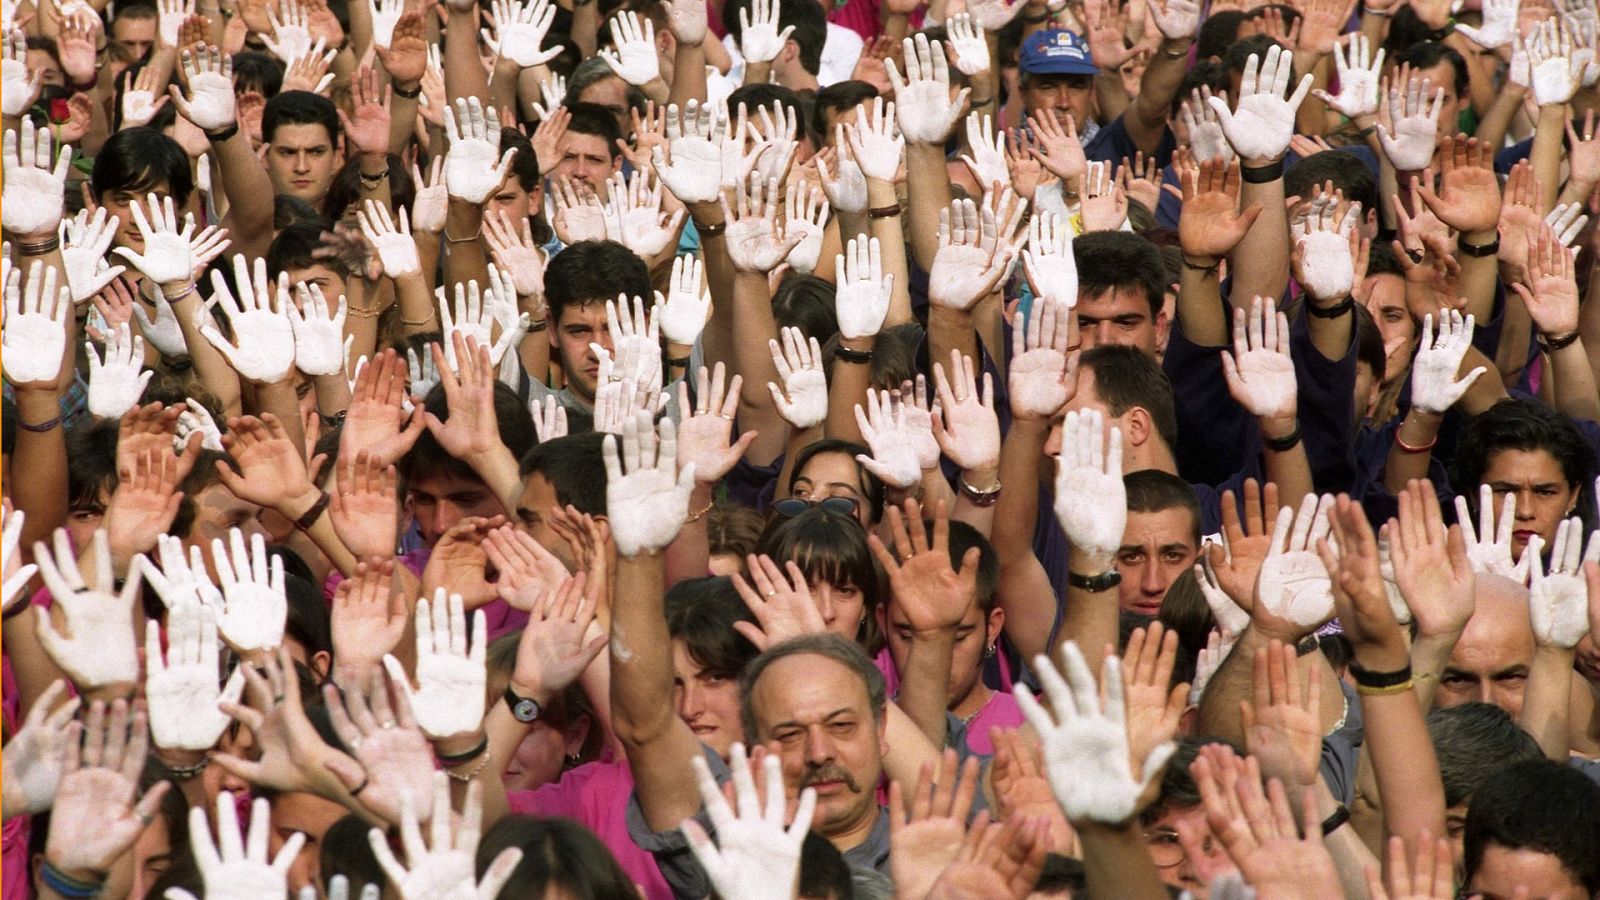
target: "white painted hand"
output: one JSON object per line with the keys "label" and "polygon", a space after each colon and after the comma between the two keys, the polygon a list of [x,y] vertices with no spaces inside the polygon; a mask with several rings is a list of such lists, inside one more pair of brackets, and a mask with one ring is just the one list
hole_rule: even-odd
{"label": "white painted hand", "polygon": [[289,869],[297,859],[307,835],[295,831],[280,847],[276,856],[269,859],[268,846],[271,829],[269,800],[261,797],[253,799],[248,834],[241,832],[233,793],[221,790],[216,801],[217,838],[214,842],[204,806],[192,806],[189,811],[189,830],[195,861],[206,887],[205,900],[277,900],[286,894]]}
{"label": "white painted hand", "polygon": [[973,176],[986,191],[997,183],[1003,186],[1010,184],[1010,176],[1005,154],[1005,134],[1003,129],[996,134],[990,115],[981,117],[974,112],[966,118],[967,143],[972,153],[961,157]]}
{"label": "white painted hand", "polygon": [[1255,600],[1273,615],[1311,631],[1334,616],[1334,601],[1328,572],[1315,550],[1319,541],[1328,535],[1331,526],[1328,515],[1335,498],[1331,495],[1316,496],[1307,494],[1297,512],[1286,506],[1279,510],[1271,545],[1260,570]]}
{"label": "white painted hand", "polygon": [[851,154],[845,124],[836,124],[837,175],[830,172],[826,159],[820,155],[816,157],[819,178],[833,208],[840,213],[858,215],[866,211],[868,202],[866,176]]}
{"label": "white painted hand", "polygon": [[851,238],[844,252],[835,258],[836,290],[835,306],[841,338],[861,339],[874,337],[882,330],[894,291],[894,276],[883,272],[880,243],[876,237],[864,241],[860,236]]}
{"label": "white painted hand", "polygon": [[739,43],[741,54],[748,63],[771,63],[783,49],[794,29],[793,24],[779,31],[780,7],[778,0],[754,0],[749,9],[741,8],[739,17],[742,30]]}
{"label": "white painted hand", "polygon": [[[230,56],[223,53],[220,48],[201,45],[196,52],[185,50],[182,56],[184,79],[189,89],[189,96],[186,100],[177,85],[169,85],[169,95],[180,113],[203,131],[216,131],[237,122],[237,107]],[[311,47],[308,34],[306,48]]]}
{"label": "white painted hand", "polygon": [[[999,31],[1016,18],[1027,4],[1016,0],[970,0],[967,4],[968,11],[977,25],[985,31]],[[1052,2],[1051,10],[1057,9]]]}
{"label": "white painted hand", "polygon": [[1253,53],[1244,70],[1237,110],[1229,110],[1224,98],[1212,97],[1209,103],[1218,116],[1224,131],[1238,155],[1249,165],[1262,166],[1282,158],[1293,134],[1296,111],[1311,89],[1312,76],[1308,74],[1303,77],[1293,95],[1284,100],[1293,66],[1293,56],[1276,45],[1269,49],[1264,65]]}
{"label": "white painted hand", "polygon": [[384,276],[394,279],[421,274],[420,258],[411,231],[406,209],[402,207],[399,212],[399,225],[398,230],[386,206],[370,199],[365,201],[365,210],[358,210],[358,220],[363,234],[376,250]]}
{"label": "white painted hand", "polygon": [[929,299],[932,304],[958,310],[970,310],[985,296],[996,289],[1009,270],[1018,249],[1010,241],[999,239],[999,226],[988,203],[980,207],[968,198],[954,201],[949,209],[940,211],[939,246],[929,275]]}
{"label": "white painted hand", "polygon": [[1069,223],[1054,213],[1037,212],[1029,223],[1027,246],[1021,253],[1025,272],[1036,299],[1048,297],[1071,311],[1078,303],[1078,274],[1072,246],[1073,234]]}
{"label": "white painted hand", "polygon": [[610,192],[603,209],[607,237],[622,244],[639,256],[647,260],[657,256],[676,243],[686,212],[683,208],[670,213],[662,210],[663,183],[657,180],[652,188],[648,172],[636,171],[628,183],[619,171],[610,178]]}
{"label": "white painted hand", "polygon": [[1482,0],[1482,25],[1476,28],[1469,25],[1457,25],[1457,31],[1484,49],[1492,51],[1511,43],[1518,33],[1518,27],[1520,0]]}
{"label": "white painted hand", "polygon": [[104,360],[90,341],[84,343],[89,360],[89,380],[88,405],[91,415],[102,418],[119,418],[137,403],[154,371],[140,373],[144,356],[144,342],[141,337],[133,336],[127,323],[120,323],[108,336]]}
{"label": "white painted hand", "polygon": [[703,287],[704,264],[694,255],[675,256],[669,283],[669,292],[665,297],[656,291],[656,303],[651,316],[652,324],[656,325],[669,343],[691,345],[696,343],[709,318],[711,307],[710,293]]}
{"label": "white painted hand", "polygon": [[793,819],[786,829],[786,793],[779,757],[769,753],[763,760],[765,799],[763,804],[743,743],[735,742],[731,749],[730,765],[737,811],[728,803],[701,755],[690,759],[707,815],[717,836],[715,844],[695,819],[686,819],[680,826],[692,852],[706,872],[718,896],[766,900],[786,900],[794,895],[799,873],[801,849],[815,811],[816,791],[810,787],[801,791]]}
{"label": "white painted hand", "polygon": [[38,260],[30,263],[26,287],[24,291],[21,268],[14,268],[8,275],[4,289],[5,309],[4,330],[0,334],[0,346],[3,350],[5,379],[14,385],[54,381],[61,371],[66,350],[67,332],[73,309],[69,289],[63,286],[57,289],[56,268],[46,268]]}
{"label": "white painted hand", "polygon": [[1250,623],[1250,613],[1233,600],[1219,582],[1211,566],[1209,555],[1201,554],[1202,561],[1194,566],[1194,572],[1207,604],[1218,626],[1226,636],[1236,639]]}
{"label": "white painted hand", "polygon": [[226,357],[235,370],[244,378],[259,383],[275,383],[287,378],[294,365],[296,349],[294,327],[286,310],[290,305],[288,276],[280,273],[275,292],[267,279],[265,259],[257,256],[254,265],[254,278],[244,255],[240,253],[233,258],[234,281],[243,297],[242,301],[236,298],[219,271],[212,272],[213,294],[207,306],[220,305],[226,313],[232,326],[235,342],[231,342],[221,334],[214,322],[206,321],[200,327],[201,334]]}
{"label": "white painted hand", "polygon": [[1126,521],[1126,492],[1123,482],[1121,429],[1114,426],[1107,427],[1102,412],[1093,408],[1066,413],[1056,474],[1055,513],[1070,546],[1110,563],[1121,543]]}
{"label": "white painted hand", "polygon": [[13,29],[11,20],[4,23],[3,57],[0,61],[0,110],[6,118],[21,118],[33,104],[41,91],[43,73],[39,70],[30,71],[27,61],[26,33]]}
{"label": "white painted hand", "polygon": [[1306,218],[1295,223],[1297,246],[1294,255],[1295,272],[1308,294],[1314,299],[1331,300],[1347,296],[1354,288],[1356,259],[1360,254],[1360,237],[1355,232],[1355,227],[1360,221],[1360,203],[1352,203],[1346,209],[1342,219],[1335,221],[1337,206],[1333,199],[1324,197],[1314,201]]}
{"label": "white painted hand", "polygon": [[[843,124],[841,133],[845,139],[836,145],[842,148],[848,141],[850,159],[854,159],[861,174],[879,181],[894,182],[904,157],[905,141],[896,122],[896,108],[893,100],[886,103],[881,97],[872,99],[869,113],[866,104],[856,106],[855,124]],[[846,160],[841,156],[841,180],[844,176]],[[863,181],[863,202],[865,185]]]}
{"label": "white painted hand", "polygon": [[1455,499],[1458,520],[1473,572],[1496,574],[1524,584],[1528,582],[1531,558],[1538,555],[1539,550],[1530,543],[1525,547],[1521,560],[1513,560],[1512,544],[1515,521],[1516,495],[1512,491],[1506,494],[1497,524],[1495,518],[1493,492],[1489,485],[1480,485],[1478,528],[1474,529],[1466,498],[1458,494]]}
{"label": "white painted hand", "polygon": [[738,271],[768,273],[783,262],[802,237],[798,234],[789,234],[776,220],[780,199],[777,180],[764,183],[753,179],[748,186],[742,183],[734,189],[736,205],[730,206],[726,195],[721,200],[727,229],[725,233],[730,257]]}
{"label": "white painted hand", "polygon": [[0,142],[0,165],[5,201],[0,207],[0,224],[14,237],[27,237],[37,240],[56,235],[63,214],[65,186],[72,159],[72,148],[64,143],[52,155],[52,134],[49,128],[36,129],[31,117],[23,116],[20,131],[7,130]]}
{"label": "white painted hand", "polygon": [[934,374],[941,410],[934,416],[933,433],[943,454],[964,470],[979,470],[998,466],[1000,453],[1000,430],[994,404],[992,376],[987,371],[983,374],[981,395],[972,359],[961,354],[959,350],[951,350],[951,377],[947,378],[943,366],[935,362]]}
{"label": "white painted hand", "polygon": [[1587,555],[1583,547],[1582,519],[1573,517],[1559,522],[1551,556],[1550,571],[1546,573],[1541,559],[1542,539],[1534,538],[1529,541],[1530,553],[1524,554],[1530,562],[1529,606],[1533,632],[1538,644],[1565,650],[1573,648],[1589,633],[1589,602],[1583,562],[1600,562],[1600,538],[1591,534]]}
{"label": "white painted hand", "polygon": [[1159,775],[1176,748],[1170,740],[1151,748],[1139,774],[1130,770],[1130,755],[1120,658],[1110,654],[1103,663],[1100,683],[1104,685],[1106,702],[1102,705],[1099,688],[1076,642],[1067,641],[1062,650],[1067,672],[1064,679],[1047,654],[1035,657],[1035,668],[1054,713],[1046,712],[1028,689],[1016,691],[1017,703],[1041,739],[1048,778],[1055,797],[1070,821],[1120,826],[1135,813],[1140,795]]}
{"label": "white painted hand", "polygon": [[619,78],[631,85],[642,86],[661,77],[653,21],[647,18],[641,21],[637,13],[630,11],[618,12],[610,21],[610,28],[615,49],[601,49],[598,55]]}
{"label": "white painted hand", "polygon": [[[242,533],[238,528],[229,528],[230,552],[221,539],[212,540],[213,564],[222,583],[223,606],[218,617],[219,631],[230,646],[241,653],[276,649],[282,642],[287,613],[287,601],[282,557],[268,557],[263,534],[253,534],[248,553]],[[202,568],[193,573],[198,579],[207,579]]]}
{"label": "white painted hand", "polygon": [[187,408],[179,414],[175,435],[175,452],[182,452],[181,448],[187,446],[189,435],[196,432],[202,434],[202,448],[221,452],[225,449],[222,443],[220,429],[209,411],[195,399],[187,399],[185,403]]}
{"label": "white painted hand", "polygon": [[437,589],[431,603],[427,598],[418,599],[415,612],[417,688],[413,689],[400,662],[391,654],[384,655],[384,665],[392,680],[403,688],[408,697],[418,725],[427,736],[436,740],[474,732],[482,724],[486,702],[486,622],[482,609],[474,611],[470,643],[463,601],[460,595],[448,595],[443,587]]}
{"label": "white painted hand", "polygon": [[497,111],[491,106],[486,111],[476,96],[457,99],[454,109],[448,106],[443,111],[448,148],[444,168],[445,180],[450,196],[469,203],[482,204],[498,189],[510,168],[516,149],[511,148],[500,154],[501,127]]}
{"label": "white painted hand", "polygon": [[1200,6],[1193,0],[1166,0],[1162,3],[1149,6],[1151,17],[1162,36],[1169,40],[1179,40],[1192,39],[1198,34],[1200,18]]}
{"label": "white painted hand", "polygon": [[1351,36],[1348,45],[1335,43],[1334,52],[1340,92],[1334,96],[1321,89],[1313,91],[1314,95],[1334,110],[1349,118],[1376,113],[1379,103],[1379,80],[1387,50],[1380,47],[1374,56],[1371,51],[1370,40],[1364,35],[1357,33]]}
{"label": "white painted hand", "polygon": [[1576,56],[1572,32],[1560,27],[1554,19],[1546,19],[1539,27],[1536,38],[1528,43],[1528,59],[1534,96],[1540,106],[1564,104],[1570,101],[1582,83],[1586,62]]}
{"label": "white painted hand", "polygon": [[9,610],[15,601],[21,598],[28,583],[38,571],[38,565],[31,563],[23,566],[19,546],[26,515],[24,511],[13,509],[7,501],[4,506],[3,535],[3,549],[0,553],[0,564],[3,568],[3,584],[0,588],[0,609]]}
{"label": "white painted hand", "polygon": [[113,685],[137,683],[139,670],[132,615],[141,582],[134,571],[119,592],[116,588],[108,536],[104,529],[96,530],[91,547],[95,584],[91,587],[85,583],[65,529],[57,529],[54,538],[54,554],[42,541],[35,544],[34,557],[41,577],[64,621],[66,633],[56,629],[49,610],[37,606],[39,643],[80,691]]}
{"label": "white painted hand", "polygon": [[286,64],[308,53],[313,45],[313,38],[310,30],[306,10],[295,0],[281,0],[282,16],[277,15],[269,2],[267,12],[272,31],[271,35],[262,34],[263,42],[270,52]]}
{"label": "white painted hand", "polygon": [[[521,68],[529,68],[545,64],[561,54],[564,48],[560,43],[544,50],[543,43],[555,17],[557,5],[546,0],[529,0],[525,3],[514,0],[495,0],[492,6],[495,16],[495,36],[486,29],[481,30],[481,36],[490,50],[511,60]],[[561,105],[559,101],[550,107]]]}
{"label": "white painted hand", "polygon": [[1437,334],[1434,329],[1434,318],[1432,314],[1425,315],[1420,344],[1412,365],[1412,405],[1420,410],[1441,415],[1455,404],[1485,370],[1481,365],[1458,380],[1457,375],[1466,352],[1470,348],[1475,319],[1470,313],[1464,320],[1458,311],[1451,309],[1442,312]]}
{"label": "white painted hand", "polygon": [[908,142],[942,144],[963,111],[970,93],[970,88],[964,88],[952,98],[947,60],[941,46],[921,33],[903,40],[906,75],[902,77],[893,59],[885,60],[885,68],[894,93],[900,128]]}
{"label": "white painted hand", "polygon": [[126,270],[124,266],[110,266],[105,258],[115,238],[120,221],[117,216],[108,216],[106,208],[99,207],[91,219],[88,210],[81,210],[74,219],[63,223],[61,255],[74,303],[86,303]]}
{"label": "white painted hand", "polygon": [[[1192,90],[1190,97],[1184,100],[1180,109],[1180,120],[1188,131],[1191,148],[1198,163],[1220,158],[1229,163],[1235,155],[1232,145],[1228,141],[1216,112],[1209,103],[1212,93],[1208,85]],[[1218,94],[1226,105],[1226,93]]]}
{"label": "white painted hand", "polygon": [[386,50],[390,48],[395,27],[405,10],[403,0],[367,0],[372,32],[372,44]]}
{"label": "white painted hand", "polygon": [[785,327],[781,331],[782,347],[777,340],[769,340],[769,348],[783,389],[769,381],[768,386],[779,414],[793,427],[801,431],[814,427],[826,418],[828,397],[826,379],[820,347],[815,337],[809,340],[809,344],[797,328]]}
{"label": "white painted hand", "polygon": [[1224,376],[1233,397],[1250,414],[1259,418],[1288,418],[1295,415],[1297,404],[1297,386],[1294,367],[1289,352],[1290,332],[1286,314],[1277,311],[1272,299],[1256,296],[1248,313],[1240,307],[1234,307],[1233,337],[1234,349],[1232,356],[1224,352],[1222,359]]}
{"label": "white painted hand", "polygon": [[682,112],[676,104],[668,106],[666,116],[667,149],[671,156],[670,164],[659,144],[652,149],[653,167],[664,184],[684,204],[716,201],[720,195],[721,181],[721,149],[713,139],[719,116],[715,106],[691,100]]}
{"label": "white painted hand", "polygon": [[214,610],[222,608],[224,602],[222,594],[209,579],[206,573],[203,555],[200,547],[190,547],[186,559],[183,541],[170,535],[162,535],[157,538],[157,550],[160,563],[159,569],[146,558],[141,563],[144,576],[167,609],[208,606]]}
{"label": "white painted hand", "polygon": [[113,252],[127,260],[155,285],[164,286],[186,284],[229,246],[226,230],[212,225],[197,233],[193,214],[185,214],[180,227],[172,196],[163,201],[153,193],[147,195],[148,218],[144,207],[136,202],[130,204],[133,221],[143,239],[143,254],[124,247],[116,247]]}
{"label": "white painted hand", "polygon": [[423,178],[421,170],[413,163],[413,181],[416,191],[411,210],[411,223],[414,231],[437,235],[443,230],[447,216],[449,193],[444,176],[444,157],[435,156],[427,180]]}
{"label": "white painted hand", "polygon": [[695,485],[694,464],[678,469],[676,462],[677,446],[675,423],[669,417],[663,418],[656,428],[652,428],[649,414],[641,412],[623,426],[620,458],[616,435],[607,435],[601,449],[607,474],[606,496],[613,537],[620,555],[627,557],[658,552],[673,542],[688,515],[688,501]]}
{"label": "white painted hand", "polygon": [[347,305],[343,294],[338,299],[337,306],[331,306],[319,285],[302,283],[295,285],[295,303],[282,304],[293,330],[295,346],[295,364],[307,376],[343,374],[346,356],[355,335],[345,336]]}
{"label": "white painted hand", "polygon": [[80,697],[66,698],[67,681],[55,680],[29,708],[24,725],[4,744],[3,765],[6,776],[3,786],[5,819],[20,815],[42,813],[51,808],[55,800],[62,775],[62,756],[70,734],[69,727],[81,703]]}
{"label": "white painted hand", "polygon": [[145,689],[153,741],[157,747],[199,751],[211,750],[232,719],[218,709],[218,702],[237,703],[244,685],[244,672],[236,667],[222,688],[218,689],[219,640],[214,608],[209,605],[184,604],[168,608],[168,652],[162,656],[160,626],[155,620],[147,620],[145,639],[147,675]]}
{"label": "white painted hand", "polygon": [[790,252],[787,261],[791,268],[803,274],[811,274],[816,269],[820,256],[830,208],[821,190],[802,178],[788,183],[785,201],[786,212],[785,227],[790,236],[798,235],[800,240]]}
{"label": "white painted hand", "polygon": [[1402,172],[1423,171],[1432,163],[1437,137],[1437,123],[1443,107],[1443,87],[1433,92],[1433,102],[1428,104],[1430,81],[1413,76],[1402,94],[1400,87],[1391,87],[1380,114],[1380,118],[1392,120],[1390,126],[1381,121],[1377,124],[1379,143],[1395,169]]}
{"label": "white painted hand", "polygon": [[510,276],[517,296],[543,298],[546,256],[533,239],[530,220],[523,216],[518,230],[503,209],[486,214],[484,238],[498,267]]}
{"label": "white painted hand", "polygon": [[560,176],[551,181],[551,197],[554,214],[551,223],[557,237],[565,244],[569,245],[586,241],[609,239],[606,205],[587,183]]}
{"label": "white painted hand", "polygon": [[[369,833],[372,850],[394,889],[403,900],[495,900],[524,855],[520,847],[508,847],[494,858],[479,883],[474,876],[474,863],[481,832],[482,814],[482,783],[475,780],[468,787],[465,805],[458,826],[451,815],[436,815],[431,818],[429,842],[424,842],[416,808],[419,801],[408,793],[401,796],[401,843],[406,855],[405,866],[398,861],[383,830],[374,827]],[[449,775],[437,771],[432,778],[434,794],[430,799],[433,808],[448,810],[451,804]]]}
{"label": "white painted hand", "polygon": [[947,22],[947,48],[955,54],[954,63],[959,71],[970,78],[987,71],[992,64],[984,31],[975,25],[971,14],[964,12],[952,16]]}
{"label": "white painted hand", "polygon": [[899,488],[911,488],[921,481],[921,468],[916,450],[917,440],[916,429],[908,416],[903,398],[898,390],[879,391],[869,387],[865,412],[859,403],[855,408],[855,416],[864,441],[872,452],[871,456],[857,454],[856,460],[888,485]]}
{"label": "white painted hand", "polygon": [[554,394],[546,395],[542,405],[531,400],[529,405],[538,442],[543,443],[567,436],[569,432],[566,410],[556,399]]}
{"label": "white painted hand", "polygon": [[607,301],[607,326],[618,370],[632,375],[640,386],[654,385],[657,390],[664,379],[659,336],[660,321],[652,318],[647,323],[642,297],[633,297],[630,304],[628,298],[620,295],[616,301]]}

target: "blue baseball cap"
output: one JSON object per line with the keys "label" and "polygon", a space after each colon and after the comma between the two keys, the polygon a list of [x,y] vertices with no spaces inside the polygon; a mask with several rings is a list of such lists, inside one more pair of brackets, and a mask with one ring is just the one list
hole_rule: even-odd
{"label": "blue baseball cap", "polygon": [[1084,39],[1071,31],[1061,30],[1045,30],[1032,33],[1023,44],[1020,59],[1020,68],[1023,73],[1034,74],[1096,75],[1100,72],[1092,59],[1088,45]]}

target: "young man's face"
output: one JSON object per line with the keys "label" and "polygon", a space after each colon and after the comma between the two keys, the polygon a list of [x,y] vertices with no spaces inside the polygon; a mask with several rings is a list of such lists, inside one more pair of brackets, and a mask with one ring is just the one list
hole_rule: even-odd
{"label": "young man's face", "polygon": [[267,155],[267,166],[275,192],[304,200],[320,210],[342,161],[326,126],[319,123],[286,123],[278,125],[267,139],[271,146]]}
{"label": "young man's face", "polygon": [[1539,536],[1547,549],[1553,545],[1556,530],[1561,521],[1572,513],[1578,498],[1577,486],[1568,483],[1559,463],[1551,453],[1542,449],[1527,450],[1506,449],[1491,453],[1481,481],[1493,489],[1496,515],[1500,513],[1507,492],[1516,496],[1515,522],[1513,527],[1512,554],[1519,557],[1531,537]]}
{"label": "young man's face", "polygon": [[1367,281],[1368,297],[1366,303],[1383,339],[1386,361],[1386,378],[1393,378],[1405,371],[1410,362],[1416,335],[1416,326],[1405,300],[1405,282],[1401,277],[1386,273],[1368,277]]}
{"label": "young man's face", "polygon": [[213,540],[228,541],[230,530],[236,528],[241,531],[247,546],[255,534],[267,535],[259,520],[264,511],[262,507],[234,496],[226,487],[220,484],[214,484],[198,492],[193,498],[196,509],[195,519],[188,533],[182,539],[186,547],[200,547],[206,563],[208,576],[216,583],[220,583],[211,552]]}
{"label": "young man's face", "polygon": [[1490,841],[1485,847],[1483,855],[1464,892],[1464,896],[1486,900],[1509,900],[1516,895],[1539,900],[1591,900],[1591,895],[1572,871],[1566,868],[1555,854],[1528,848],[1510,848]]}
{"label": "young man's face", "polygon": [[619,77],[612,76],[604,78],[584,88],[576,99],[581,102],[592,103],[603,107],[615,117],[623,136],[630,135],[632,130],[630,111],[627,100],[627,84]]}
{"label": "young man's face", "polygon": [[697,739],[725,758],[730,754],[732,743],[743,739],[739,709],[738,680],[718,676],[702,667],[689,652],[687,642],[676,637],[671,643],[674,675],[673,700],[676,714],[690,729]]}
{"label": "young man's face", "polygon": [[602,199],[608,195],[606,181],[614,171],[620,170],[621,156],[612,157],[613,147],[607,147],[605,139],[597,135],[581,133],[569,130],[560,141],[557,154],[558,162],[552,174],[586,182]]}
{"label": "young man's face", "polygon": [[571,571],[577,570],[573,551],[565,539],[550,525],[549,518],[551,510],[561,505],[555,486],[540,472],[533,472],[526,479],[524,490],[519,500],[516,516],[520,528],[558,558]]}
{"label": "young man's face", "polygon": [[1089,119],[1093,94],[1094,75],[1035,74],[1025,75],[1022,92],[1026,110],[1031,115],[1040,115],[1045,110],[1054,110],[1064,128],[1066,116],[1071,115],[1078,129],[1082,130]]}
{"label": "young man's face", "polygon": [[542,186],[536,186],[532,192],[524,190],[513,172],[507,175],[497,190],[486,202],[484,211],[486,216],[496,216],[501,212],[509,219],[514,228],[520,230],[522,223],[542,207]]}
{"label": "young man's face", "polygon": [[468,517],[490,517],[501,514],[502,510],[499,502],[492,491],[480,480],[463,478],[447,473],[435,473],[420,477],[412,483],[407,496],[407,503],[426,544],[431,547],[452,527]]}
{"label": "young man's face", "polygon": [[1164,345],[1168,322],[1162,314],[1152,315],[1149,301],[1140,289],[1124,286],[1115,286],[1092,298],[1086,291],[1080,291],[1077,312],[1083,351],[1103,344],[1131,346],[1154,359],[1160,346]]}
{"label": "young man's face", "polygon": [[151,16],[147,18],[122,17],[115,20],[112,25],[110,38],[113,43],[121,44],[133,59],[143,59],[153,46],[157,35],[157,17]]}
{"label": "young man's face", "polygon": [[1118,590],[1121,610],[1150,616],[1158,615],[1165,595],[1175,579],[1194,564],[1198,553],[1194,538],[1196,524],[1190,511],[1181,507],[1152,511],[1128,511],[1123,541],[1116,554],[1116,566],[1122,577]]}
{"label": "young man's face", "polygon": [[604,300],[587,300],[566,305],[550,333],[553,351],[557,353],[570,388],[584,403],[593,404],[599,373],[599,360],[589,345],[594,342],[612,351],[611,339],[607,328],[608,316]]}
{"label": "young man's face", "polygon": [[[972,604],[956,629],[949,680],[947,687],[951,710],[959,715],[961,705],[968,700],[979,683],[983,659],[1003,627],[1004,612],[997,607],[987,615],[977,604]],[[908,618],[899,606],[891,602],[887,611],[886,641],[898,670],[904,671],[909,659],[912,641],[912,631]],[[972,697],[975,705],[978,698]]]}

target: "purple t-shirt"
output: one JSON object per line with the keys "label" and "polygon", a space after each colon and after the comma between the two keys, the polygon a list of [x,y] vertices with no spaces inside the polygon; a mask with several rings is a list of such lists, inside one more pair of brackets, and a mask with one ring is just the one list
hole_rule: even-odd
{"label": "purple t-shirt", "polygon": [[631,771],[625,761],[600,761],[579,766],[564,773],[558,781],[534,789],[508,792],[508,805],[513,814],[570,818],[595,833],[610,850],[627,876],[644,889],[644,895],[651,900],[673,900],[673,894],[651,854],[639,848],[628,834],[626,814],[634,786]]}

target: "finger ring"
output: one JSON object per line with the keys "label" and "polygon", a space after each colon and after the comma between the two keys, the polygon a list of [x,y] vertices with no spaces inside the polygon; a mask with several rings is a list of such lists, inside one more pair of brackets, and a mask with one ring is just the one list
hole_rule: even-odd
{"label": "finger ring", "polygon": [[770,590],[766,592],[765,596],[769,598],[776,596],[777,592],[776,590]]}
{"label": "finger ring", "polygon": [[350,792],[352,797],[358,796],[368,785],[370,780],[370,777],[364,774],[362,782]]}
{"label": "finger ring", "polygon": [[723,418],[726,420],[732,421],[734,418],[734,416],[727,414],[719,414],[719,417]]}
{"label": "finger ring", "polygon": [[397,727],[397,723],[393,721],[383,722],[381,726],[384,729],[393,729]]}
{"label": "finger ring", "polygon": [[144,827],[150,826],[154,820],[154,815],[147,813],[141,813],[139,816],[141,822]]}
{"label": "finger ring", "polygon": [[275,705],[284,702],[285,698],[285,694],[276,694],[273,698],[273,702]]}

